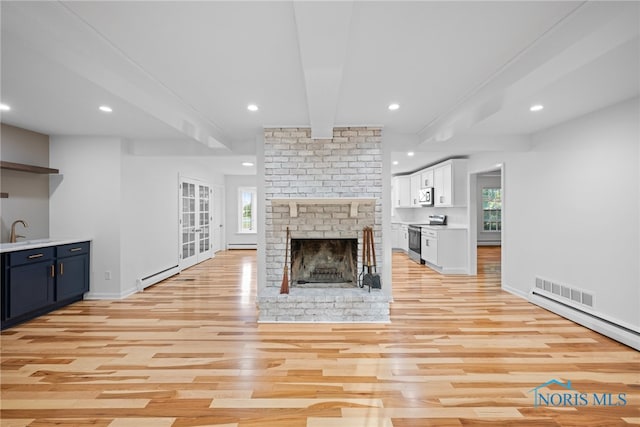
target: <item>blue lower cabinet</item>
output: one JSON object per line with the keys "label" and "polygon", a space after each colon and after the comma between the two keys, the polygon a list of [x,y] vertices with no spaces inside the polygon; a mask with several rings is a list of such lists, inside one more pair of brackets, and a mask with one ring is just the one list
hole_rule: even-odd
{"label": "blue lower cabinet", "polygon": [[39,262],[32,264],[18,266],[9,269],[8,280],[8,299],[9,317],[17,317],[45,307],[54,302],[54,279],[51,273],[53,265],[50,259],[48,262]]}
{"label": "blue lower cabinet", "polygon": [[2,329],[6,328],[33,318],[83,298],[84,294],[89,288],[89,242],[83,242],[72,245],[64,245],[6,253],[1,255],[2,271],[1,291],[2,299],[0,305],[1,311],[0,315]]}
{"label": "blue lower cabinet", "polygon": [[83,242],[83,243],[59,246],[56,248],[57,256],[56,289],[56,301],[62,301],[82,295],[88,291],[89,279],[89,242]]}

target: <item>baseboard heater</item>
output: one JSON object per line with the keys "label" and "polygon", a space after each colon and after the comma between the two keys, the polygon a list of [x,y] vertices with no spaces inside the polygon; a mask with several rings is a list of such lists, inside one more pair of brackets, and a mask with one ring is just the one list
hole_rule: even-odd
{"label": "baseboard heater", "polygon": [[227,245],[227,249],[231,250],[236,249],[257,249],[257,244],[255,243],[230,243]]}
{"label": "baseboard heater", "polygon": [[530,290],[529,300],[533,303],[566,318],[635,349],[640,351],[640,332],[638,328],[594,311],[594,295],[578,289],[555,283],[546,279],[536,278],[536,286]]}
{"label": "baseboard heater", "polygon": [[136,283],[137,289],[140,291],[167,278],[177,274],[180,272],[179,266],[175,265],[153,274],[147,276],[137,280]]}

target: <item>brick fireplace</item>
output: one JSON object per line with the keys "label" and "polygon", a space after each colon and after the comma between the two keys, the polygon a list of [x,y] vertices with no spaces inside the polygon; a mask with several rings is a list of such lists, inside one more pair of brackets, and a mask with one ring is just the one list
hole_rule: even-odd
{"label": "brick fireplace", "polygon": [[[362,229],[366,226],[373,227],[379,266],[383,264],[382,239],[382,164],[381,129],[368,127],[334,128],[333,138],[326,140],[312,139],[309,128],[276,128],[264,129],[264,200],[266,286],[260,287],[257,300],[260,311],[259,321],[388,321],[388,297],[382,292],[359,288],[354,278],[362,270]],[[306,262],[313,262],[316,276],[312,278],[312,272],[305,263],[303,270],[300,260],[294,261],[290,276],[301,274],[290,286],[290,295],[279,295],[282,280],[287,226],[290,230],[294,252],[301,250],[300,242],[307,241],[306,251],[316,249],[321,252],[313,255],[309,251],[305,256]],[[339,265],[329,266],[327,251],[346,242],[351,242]],[[338,282],[344,285],[339,287],[325,285]],[[323,285],[319,291],[314,282]]]}

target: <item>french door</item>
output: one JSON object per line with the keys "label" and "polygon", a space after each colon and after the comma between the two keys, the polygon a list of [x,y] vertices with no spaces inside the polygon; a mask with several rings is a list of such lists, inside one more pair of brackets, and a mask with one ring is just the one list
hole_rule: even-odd
{"label": "french door", "polygon": [[185,269],[211,257],[212,253],[211,224],[212,218],[212,191],[209,185],[200,181],[181,177],[180,182],[180,269]]}

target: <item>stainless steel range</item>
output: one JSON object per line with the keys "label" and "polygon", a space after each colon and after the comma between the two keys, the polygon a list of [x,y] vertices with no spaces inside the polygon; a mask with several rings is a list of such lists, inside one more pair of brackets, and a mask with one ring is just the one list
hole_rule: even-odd
{"label": "stainless steel range", "polygon": [[446,225],[446,215],[429,215],[429,222],[425,224],[412,224],[408,226],[408,254],[411,259],[418,263],[424,263],[421,259],[421,230],[422,226],[431,225]]}
{"label": "stainless steel range", "polygon": [[421,226],[418,224],[413,224],[408,226],[408,254],[411,259],[418,263],[421,263]]}

